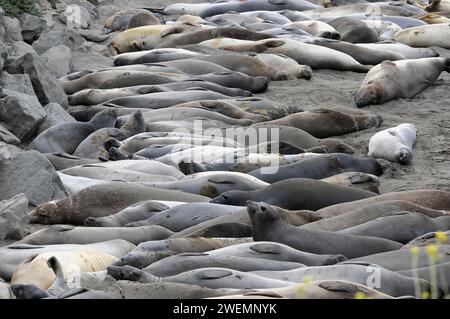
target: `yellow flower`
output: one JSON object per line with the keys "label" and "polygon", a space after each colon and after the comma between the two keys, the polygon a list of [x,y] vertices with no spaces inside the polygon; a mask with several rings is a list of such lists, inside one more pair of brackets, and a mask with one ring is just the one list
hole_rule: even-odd
{"label": "yellow flower", "polygon": [[354,298],[357,299],[365,299],[366,297],[365,293],[361,291],[357,291],[355,294]]}
{"label": "yellow flower", "polygon": [[438,249],[437,245],[432,244],[425,246],[425,249],[430,258],[436,258],[438,250]]}
{"label": "yellow flower", "polygon": [[443,243],[447,241],[448,241],[448,235],[444,232],[436,232],[435,235],[436,239],[441,243]]}
{"label": "yellow flower", "polygon": [[419,253],[420,248],[416,246],[412,246],[410,249],[410,252],[414,255]]}
{"label": "yellow flower", "polygon": [[431,294],[427,291],[423,291],[421,295],[422,299],[429,299],[430,295]]}

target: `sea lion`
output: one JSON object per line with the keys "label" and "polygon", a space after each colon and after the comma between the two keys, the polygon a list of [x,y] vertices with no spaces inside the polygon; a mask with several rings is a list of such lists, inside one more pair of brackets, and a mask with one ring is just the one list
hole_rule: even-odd
{"label": "sea lion", "polygon": [[339,231],[339,233],[363,236],[368,236],[388,239],[405,244],[417,237],[433,231],[445,231],[449,229],[450,223],[450,216],[443,216],[432,219],[422,214],[406,212],[396,212],[390,215],[380,217],[368,222]]}
{"label": "sea lion", "polygon": [[187,202],[196,201],[206,201],[207,197],[175,191],[147,187],[130,183],[110,182],[112,183],[89,187],[79,192],[61,200],[53,201],[42,204],[28,214],[28,217],[31,223],[52,224],[57,224],[66,223],[76,225],[83,225],[85,219],[89,217],[101,217],[110,215],[116,213],[132,204],[145,200],[157,199],[160,200],[178,200]]}
{"label": "sea lion", "polygon": [[449,240],[450,231],[442,231],[438,232],[431,232],[424,235],[418,237],[412,240],[402,247],[402,249],[409,249],[413,247],[425,247],[429,245],[437,245],[441,244],[448,245],[450,244],[450,238]]}
{"label": "sea lion", "polygon": [[[356,46],[364,48],[369,49],[380,51],[389,54],[401,55],[405,59],[416,59],[434,57],[438,57],[439,55],[437,52],[430,48],[414,48],[410,46],[401,43],[393,42],[385,41],[387,42],[371,43],[366,43],[356,44]],[[393,61],[399,59],[384,59]],[[382,61],[378,62],[381,63]]]}
{"label": "sea lion", "polygon": [[177,238],[158,241],[152,241],[140,243],[133,251],[119,259],[114,265],[119,266],[129,265],[141,269],[163,258],[185,252],[200,253],[208,251],[210,252],[215,249],[219,249],[227,246],[244,243],[251,241],[253,240],[250,238],[206,238],[199,237],[195,238]]}
{"label": "sea lion", "polygon": [[114,138],[120,141],[139,133],[145,132],[145,122],[141,111],[137,111],[131,115],[125,123],[120,129],[114,128],[105,128],[97,130],[81,142],[72,155],[82,158],[99,159],[97,158],[107,159],[110,157],[104,145],[107,140],[111,138]]}
{"label": "sea lion", "polygon": [[[160,24],[159,19],[149,11],[144,9],[136,9],[124,9],[119,11],[104,21],[104,28],[111,32],[120,31],[127,27],[133,17],[139,14],[146,14],[147,16],[146,22],[154,22],[146,24]],[[149,20],[151,15],[154,19]]]}
{"label": "sea lion", "polygon": [[[420,213],[431,218],[442,216],[444,214],[442,211],[430,209],[417,205],[407,201],[399,200],[387,200],[385,201],[375,202],[367,204],[353,205],[346,210],[342,210],[339,215],[333,216],[330,214],[323,213],[324,217],[320,220],[303,225],[302,227],[308,229],[319,229],[331,231],[337,231],[359,225],[385,215],[389,215],[397,211],[404,211]],[[320,217],[321,212],[318,213]]]}
{"label": "sea lion", "polygon": [[450,10],[450,2],[447,0],[432,0],[430,6],[426,7],[425,10],[429,12],[442,11],[446,11]]}
{"label": "sea lion", "polygon": [[342,135],[349,133],[367,129],[373,127],[379,127],[382,122],[382,118],[380,116],[373,114],[364,114],[360,115],[345,113],[329,109],[319,109],[316,110],[301,112],[289,115],[283,118],[262,123],[264,125],[281,125],[295,127],[305,131],[317,138],[325,138],[333,136]]}
{"label": "sea lion", "polygon": [[293,22],[286,24],[289,26],[294,26],[298,27],[312,35],[324,38],[328,38],[338,40],[342,37],[340,34],[335,28],[328,24],[324,22],[316,20],[307,20],[305,21],[299,21]]}
{"label": "sea lion", "polygon": [[232,245],[210,251],[207,254],[221,256],[237,256],[242,257],[284,261],[293,262],[307,265],[308,266],[312,266],[333,265],[346,259],[343,255],[329,255],[323,254],[319,255],[301,251],[280,243],[274,242],[268,242],[258,241],[260,242],[238,244]]}
{"label": "sea lion", "polygon": [[265,182],[272,183],[291,178],[302,178],[321,179],[335,175],[341,172],[359,172],[373,174],[378,176],[382,174],[383,170],[380,164],[376,160],[370,159],[357,159],[350,155],[335,153],[333,154],[319,155],[286,165],[282,165],[277,168],[276,174],[266,174],[263,169],[257,169],[249,172],[249,174]]}
{"label": "sea lion", "polygon": [[161,23],[160,19],[155,16],[152,12],[148,11],[144,12],[139,12],[132,15],[127,24],[125,28],[126,30],[131,29],[143,26],[150,25],[160,25]]}
{"label": "sea lion", "polygon": [[60,172],[57,172],[57,173],[69,195],[75,194],[76,193],[86,188],[91,187],[97,185],[107,184],[109,182],[108,181],[92,179],[88,178],[68,175]]}
{"label": "sea lion", "polygon": [[450,49],[450,23],[443,23],[441,24],[434,24],[428,25],[405,29],[399,31],[394,35],[394,41],[409,45],[413,47],[425,47],[438,46],[443,48]]}
{"label": "sea lion", "polygon": [[[400,275],[392,271],[370,264],[338,264],[340,265],[325,266],[305,267],[291,270],[281,271],[253,271],[252,273],[263,277],[294,282],[303,283],[307,280],[319,281],[320,280],[343,280],[356,283],[367,286],[372,280],[370,277],[374,271],[379,271],[379,285],[374,285],[373,289],[394,297],[411,296],[415,296],[415,281],[411,278]],[[431,287],[430,283],[424,280],[419,280],[417,283],[421,291],[426,291],[430,292]]]}
{"label": "sea lion", "polygon": [[394,99],[403,98],[413,98],[435,82],[443,71],[449,71],[450,62],[450,58],[424,58],[422,59],[393,61],[385,61],[371,69],[366,76],[356,96],[356,103],[358,107],[363,107],[372,104],[382,104]]}
{"label": "sea lion", "polygon": [[378,33],[372,28],[363,22],[358,20],[352,19],[344,16],[328,22],[328,24],[335,28],[340,35],[342,40],[347,42],[354,43],[372,43],[377,42],[378,38]]}
{"label": "sea lion", "polygon": [[174,233],[160,226],[154,226],[132,227],[128,228],[122,227],[77,227],[65,225],[53,225],[35,232],[29,235],[17,243],[39,245],[66,244],[87,244],[117,239],[122,239],[135,244],[151,240],[159,240],[166,239]]}
{"label": "sea lion", "polygon": [[392,128],[381,131],[373,135],[370,139],[368,149],[369,149],[368,156],[376,158],[383,158],[393,162],[398,162],[407,165],[411,164],[413,157],[413,153],[412,148],[416,141],[416,134],[417,130],[412,124],[404,123]]}
{"label": "sea lion", "polygon": [[[424,248],[419,249],[418,253],[414,254],[408,249],[402,249],[375,254],[367,256],[363,256],[343,262],[341,264],[358,262],[362,261],[378,265],[386,269],[397,272],[404,270],[410,270],[412,267],[419,268],[434,266],[450,262],[450,245],[437,245],[437,255],[435,255],[440,257],[435,259],[429,257]],[[413,259],[417,259],[416,260],[413,265]]]}
{"label": "sea lion", "polygon": [[249,40],[260,40],[272,37],[270,35],[266,34],[249,30],[243,28],[231,27],[221,27],[219,28],[207,28],[193,31],[173,38],[169,40],[163,42],[156,46],[157,49],[164,48],[174,48],[180,46],[192,44],[196,44],[206,40],[223,37],[240,39]]}
{"label": "sea lion", "polygon": [[33,284],[41,289],[46,290],[53,284],[56,278],[54,273],[47,263],[47,260],[53,257],[57,258],[61,264],[63,269],[66,282],[76,279],[77,275],[82,272],[93,272],[103,270],[118,259],[113,256],[91,249],[90,250],[68,251],[63,251],[43,253],[32,257],[26,260],[18,266],[11,279],[11,284]]}
{"label": "sea lion", "polygon": [[359,188],[372,192],[379,194],[381,193],[380,186],[381,183],[379,178],[376,176],[371,174],[356,172],[348,172],[330,176],[332,177],[322,178],[321,180],[326,182],[343,186]]}
{"label": "sea lion", "polygon": [[294,60],[286,56],[278,54],[268,54],[262,53],[257,55],[257,58],[264,62],[266,64],[272,67],[277,70],[282,70],[287,75],[287,79],[304,79],[309,80],[312,76],[312,70],[310,66],[304,65],[300,65]]}
{"label": "sea lion", "polygon": [[145,271],[157,277],[166,277],[176,275],[184,272],[201,268],[226,268],[246,272],[258,270],[276,271],[289,270],[304,267],[304,265],[299,263],[294,262],[271,260],[268,259],[264,260],[256,258],[229,256],[211,255],[207,253],[183,253],[167,257],[154,263],[143,269]]}
{"label": "sea lion", "polygon": [[269,184],[257,178],[250,177],[246,174],[234,172],[206,172],[202,173],[198,173],[186,176],[178,181],[171,183],[155,183],[150,186],[167,189],[176,189],[191,193],[209,197],[215,197],[226,191],[235,190],[249,191],[259,189],[268,185]]}
{"label": "sea lion", "polygon": [[56,170],[63,170],[70,167],[82,165],[89,164],[99,163],[99,160],[88,159],[84,159],[65,153],[44,153],[43,155],[48,159],[55,169]]}
{"label": "sea lion", "polygon": [[95,115],[89,122],[66,122],[55,125],[45,130],[36,137],[29,146],[29,149],[33,149],[43,153],[65,153],[72,154],[81,142],[96,130],[106,127],[114,127],[117,116],[116,110],[105,110]]}
{"label": "sea lion", "polygon": [[[420,278],[421,280],[425,280],[431,282],[435,281],[435,287],[433,287],[436,292],[436,297],[440,297],[440,291],[446,292],[447,297],[450,290],[450,286],[448,283],[448,277],[450,273],[450,262],[447,262],[436,265],[433,265],[426,267],[397,271],[397,273],[403,276],[407,276],[413,279]],[[432,273],[436,273],[435,277],[433,277]]]}
{"label": "sea lion", "polygon": [[[367,191],[335,185],[320,181],[310,179],[294,178],[278,182],[258,190],[245,192],[243,191],[229,191],[222,194],[209,202],[215,203],[235,205],[244,205],[247,200],[263,200],[268,204],[275,205],[286,209],[297,210],[303,209],[310,210],[315,210],[335,204],[365,198],[372,197],[376,194]],[[303,194],[299,196],[293,194]],[[322,195],[327,193],[327,197]]]}
{"label": "sea lion", "polygon": [[173,37],[178,33],[184,32],[197,29],[199,27],[184,25],[147,25],[140,27],[129,29],[118,34],[111,40],[109,47],[113,53],[118,54],[127,52],[147,50],[153,49],[159,44]]}
{"label": "sea lion", "polygon": [[401,244],[388,240],[374,237],[358,236],[315,230],[308,230],[287,224],[282,221],[279,214],[271,206],[261,202],[247,201],[247,210],[252,222],[252,230],[254,241],[274,241],[283,243],[302,251],[320,254],[341,254],[349,258],[353,258],[388,251],[399,249]]}
{"label": "sea lion", "polygon": [[244,208],[239,206],[221,205],[206,203],[189,203],[176,206],[166,210],[152,214],[152,215],[140,220],[125,225],[128,227],[132,227],[148,225],[159,225],[172,231],[177,232],[210,219],[240,211]]}

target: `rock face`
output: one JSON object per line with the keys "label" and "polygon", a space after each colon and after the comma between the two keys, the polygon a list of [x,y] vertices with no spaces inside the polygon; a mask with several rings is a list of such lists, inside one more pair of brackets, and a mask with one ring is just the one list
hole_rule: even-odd
{"label": "rock face", "polygon": [[72,30],[68,29],[62,30],[52,30],[48,32],[43,34],[37,41],[33,43],[33,47],[38,54],[42,54],[49,49],[56,46],[60,45],[64,45],[73,51],[82,45],[86,41],[83,37]]}
{"label": "rock face", "polygon": [[0,6],[0,41],[2,41],[5,35],[4,22],[5,13],[3,9]]}
{"label": "rock face", "polygon": [[22,30],[22,34],[24,41],[28,43],[32,43],[39,38],[42,32],[46,30],[47,26],[46,20],[42,18],[26,13],[22,13],[20,17],[20,23]]}
{"label": "rock face", "polygon": [[8,70],[13,70],[17,73],[28,74],[31,80],[35,92],[41,104],[45,105],[52,102],[58,103],[64,107],[68,106],[67,97],[59,80],[54,75],[50,74],[42,60],[37,54],[28,53],[13,62],[12,65],[8,66]]}
{"label": "rock face", "polygon": [[3,142],[14,145],[19,145],[21,141],[8,130],[2,125],[0,123],[0,142]]}
{"label": "rock face", "polygon": [[37,54],[35,50],[34,50],[32,46],[23,41],[17,41],[19,42],[15,42],[9,46],[8,53],[9,51],[10,58],[15,58],[15,59],[19,58],[28,53],[32,53]]}
{"label": "rock face", "polygon": [[62,77],[70,73],[71,69],[72,61],[71,50],[67,47],[63,45],[61,45],[51,48],[42,54],[41,57],[48,71],[52,74],[58,78]]}
{"label": "rock face", "polygon": [[19,240],[23,238],[26,234],[24,226],[27,220],[26,215],[28,207],[28,200],[25,194],[21,193],[8,200],[0,201],[0,240],[8,239],[13,240]]}
{"label": "rock face", "polygon": [[88,29],[91,21],[91,18],[88,10],[80,5],[75,4],[71,4],[66,7],[60,18],[69,28],[82,29]]}
{"label": "rock face", "polygon": [[27,197],[32,205],[36,206],[42,203],[67,196],[67,193],[57,173],[49,161],[43,155],[36,151],[24,151],[14,146],[3,143],[0,143],[0,200],[4,199],[8,199],[17,194],[24,193]]}
{"label": "rock face", "polygon": [[7,16],[4,17],[5,36],[4,40],[9,43],[17,41],[23,41],[22,31],[19,20],[15,18]]}
{"label": "rock face", "polygon": [[0,87],[9,90],[34,96],[35,94],[30,78],[27,74],[10,74],[6,72],[0,72]]}
{"label": "rock face", "polygon": [[8,51],[5,45],[0,41],[0,72],[4,68],[8,59]]}
{"label": "rock face", "polygon": [[39,134],[48,128],[57,124],[59,124],[65,122],[75,122],[77,121],[58,104],[56,103],[50,103],[44,107],[45,110],[47,115],[45,121],[39,126],[38,130],[38,134]]}
{"label": "rock face", "polygon": [[8,130],[23,142],[31,138],[35,133],[39,125],[44,121],[46,114],[36,97],[25,94],[7,90],[3,90],[3,98],[0,99],[0,123]]}

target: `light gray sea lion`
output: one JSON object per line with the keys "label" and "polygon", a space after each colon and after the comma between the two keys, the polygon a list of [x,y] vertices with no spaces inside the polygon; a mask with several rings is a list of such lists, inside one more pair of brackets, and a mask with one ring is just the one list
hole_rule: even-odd
{"label": "light gray sea lion", "polygon": [[210,219],[236,212],[242,211],[244,208],[240,206],[220,205],[208,203],[189,203],[187,204],[183,204],[154,214],[147,218],[126,224],[127,227],[132,227],[148,225],[158,225],[166,228],[172,231],[177,232]]}
{"label": "light gray sea lion", "polygon": [[254,258],[230,256],[211,255],[207,253],[182,253],[177,255],[168,257],[151,264],[143,270],[157,277],[166,277],[176,275],[184,272],[201,268],[209,268],[213,267],[218,268],[226,268],[246,272],[258,270],[278,271],[294,269],[304,267],[303,264],[293,262],[270,260],[265,260]]}
{"label": "light gray sea lion", "polygon": [[346,213],[352,210],[361,208],[361,207],[379,202],[397,200],[406,201],[429,209],[440,210],[450,210],[450,193],[445,191],[435,190],[415,190],[411,191],[395,192],[382,194],[375,197],[351,202],[338,204],[323,208],[317,211],[318,214],[324,218],[332,217]]}
{"label": "light gray sea lion", "polygon": [[417,130],[415,126],[409,123],[404,123],[395,127],[384,130],[377,133],[372,136],[369,141],[369,149],[368,156],[376,158],[383,158],[393,162],[398,162],[406,165],[411,164],[413,157],[413,152],[412,148],[416,141],[416,134]]}
{"label": "light gray sea lion", "polygon": [[245,243],[253,240],[250,238],[206,238],[199,237],[195,238],[176,238],[158,241],[152,241],[140,243],[133,251],[119,259],[114,265],[119,266],[129,265],[141,269],[163,258],[185,252],[200,253],[217,249],[232,245]]}
{"label": "light gray sea lion", "polygon": [[207,81],[219,84],[226,87],[237,88],[249,91],[253,93],[261,93],[265,92],[268,88],[270,81],[267,77],[258,76],[254,77],[238,72],[229,71],[227,72],[217,72],[209,74],[194,76],[197,78]]}
{"label": "light gray sea lion", "polygon": [[368,236],[388,239],[405,244],[417,237],[433,231],[447,231],[450,226],[450,216],[443,216],[432,219],[422,214],[405,212],[395,212],[395,213],[377,218],[371,221],[339,231],[339,233],[363,236]]}
{"label": "light gray sea lion", "polygon": [[169,40],[163,42],[159,44],[156,48],[174,48],[180,46],[199,43],[206,40],[223,37],[240,39],[251,40],[259,40],[269,38],[272,36],[267,34],[266,34],[249,30],[243,28],[229,27],[223,27],[219,28],[209,28],[198,30],[184,34],[182,34]]}
{"label": "light gray sea lion", "polygon": [[84,159],[65,153],[45,153],[44,156],[48,159],[55,169],[56,170],[63,170],[71,167],[89,164],[99,163],[100,161],[99,160],[89,159]]}
{"label": "light gray sea lion", "polygon": [[304,264],[308,266],[313,266],[332,265],[347,259],[341,255],[331,255],[323,254],[319,255],[301,251],[280,243],[259,241],[260,242],[246,243],[231,245],[211,251],[207,254],[221,256],[236,256],[250,258],[266,259],[292,262]]}
{"label": "light gray sea lion", "polygon": [[345,113],[329,109],[317,109],[319,110],[307,111],[298,113],[286,116],[286,117],[263,123],[270,125],[281,125],[295,127],[305,131],[317,138],[327,138],[332,136],[343,135],[348,133],[380,126],[382,122],[382,118],[380,116],[373,114],[364,114],[360,115]]}
{"label": "light gray sea lion", "polygon": [[332,26],[341,34],[341,40],[352,43],[372,43],[377,42],[378,38],[378,34],[374,28],[372,28],[366,24],[364,22],[346,17],[341,17],[334,20],[327,22]]}
{"label": "light gray sea lion", "polygon": [[[374,281],[371,277],[376,270],[379,275],[377,284],[372,287],[381,292],[394,297],[411,296],[415,295],[415,287],[416,282],[411,278],[403,276],[378,266],[367,263],[368,264],[344,264],[328,266],[305,267],[286,271],[255,271],[251,273],[268,278],[301,283],[310,281],[329,280],[343,280],[358,283],[366,286]],[[420,291],[426,291],[430,292],[431,288],[430,283],[424,280],[419,280],[416,284],[420,287]]]}
{"label": "light gray sea lion", "polygon": [[115,214],[109,216],[94,218],[96,217],[90,217],[86,219],[84,223],[86,226],[107,227],[120,227],[133,222],[147,219],[150,216],[162,211],[169,209],[169,206],[163,203],[158,202],[154,201],[146,201],[142,202],[136,203],[126,208]]}
{"label": "light gray sea lion", "polygon": [[430,245],[437,245],[441,244],[448,245],[450,244],[450,231],[442,231],[438,232],[431,232],[424,235],[418,237],[412,240],[402,247],[402,249],[409,249],[413,247],[424,247]]}
{"label": "light gray sea lion", "polygon": [[372,49],[389,53],[400,54],[406,59],[416,59],[433,57],[437,57],[440,55],[431,48],[414,48],[404,44],[395,42],[385,41],[386,42],[372,43],[364,43],[356,44],[357,46],[365,48]]}
{"label": "light gray sea lion", "polygon": [[276,174],[266,174],[263,170],[259,169],[249,172],[249,174],[265,182],[272,183],[286,179],[293,178],[303,178],[320,179],[332,176],[342,172],[356,171],[359,172],[373,174],[378,176],[382,174],[383,170],[380,164],[376,160],[368,159],[357,159],[350,155],[335,153],[333,154],[319,155],[296,162],[278,167]]}
{"label": "light gray sea lion", "polygon": [[85,245],[40,245],[40,246],[21,244],[13,244],[4,247],[0,247],[0,254],[1,258],[0,269],[0,277],[10,282],[11,277],[18,265],[28,258],[47,252],[66,251],[70,250],[71,251],[92,249],[120,258],[131,252],[136,246],[124,240],[114,240],[110,241]]}
{"label": "light gray sea lion", "polygon": [[[450,274],[450,262],[447,262],[436,265],[433,265],[429,267],[424,267],[420,268],[397,271],[397,273],[401,275],[410,277],[413,279],[418,278],[431,282],[435,281],[435,285],[436,297],[439,297],[441,291],[445,293],[447,299],[449,294],[450,289],[450,285],[448,281]],[[432,277],[434,271],[436,277]],[[430,296],[435,297],[431,293]]]}
{"label": "light gray sea lion", "polygon": [[[387,200],[385,201],[375,202],[367,204],[354,205],[345,210],[343,210],[336,216],[325,214],[325,218],[304,225],[301,227],[308,229],[319,229],[331,231],[336,231],[341,230],[362,224],[380,217],[399,211],[415,212],[433,218],[444,215],[442,211],[430,209],[417,205],[407,201],[397,200]],[[320,216],[321,212],[316,213]]]}
{"label": "light gray sea lion", "polygon": [[[375,194],[367,191],[335,185],[310,179],[295,178],[281,181],[258,190],[245,192],[243,191],[229,191],[222,194],[209,202],[216,203],[234,205],[244,205],[247,200],[263,200],[268,204],[275,205],[286,209],[297,210],[304,209],[311,210],[315,210],[335,204],[375,196]],[[294,195],[295,194],[302,194],[302,196]],[[322,195],[327,193],[327,197]]]}
{"label": "light gray sea lion", "polygon": [[120,54],[114,57],[114,65],[117,66],[139,64],[151,63],[155,63],[167,61],[187,59],[195,56],[200,54],[189,50],[178,48],[166,48],[164,49],[157,49],[142,51],[126,53]]}
{"label": "light gray sea lion", "polygon": [[86,123],[80,122],[70,122],[58,124],[47,129],[36,137],[29,146],[30,149],[36,150],[42,153],[65,153],[72,154],[81,142],[92,133],[97,130],[106,127],[114,127],[117,116],[116,110],[106,110],[99,113]]}
{"label": "light gray sea lion", "polygon": [[109,156],[108,152],[103,144],[110,138],[114,138],[120,141],[140,133],[145,132],[145,123],[142,112],[138,111],[129,116],[128,120],[119,129],[115,128],[105,128],[97,130],[80,143],[73,154],[81,158],[85,158],[96,159],[101,158],[107,160]]}
{"label": "light gray sea lion", "polygon": [[76,225],[82,225],[87,217],[101,217],[111,215],[135,203],[145,200],[149,200],[153,199],[170,201],[177,200],[188,202],[194,201],[206,201],[208,198],[202,196],[175,191],[147,187],[130,183],[110,182],[112,183],[89,187],[75,194],[64,199],[45,203],[41,205],[29,213],[28,217],[31,223],[52,224],[57,224],[66,223]]}
{"label": "light gray sea lion", "polygon": [[424,58],[420,59],[393,61],[385,61],[371,69],[364,80],[356,96],[356,103],[358,107],[362,107],[373,104],[382,104],[394,99],[403,98],[413,98],[435,82],[443,71],[449,71],[450,63],[450,58]]}
{"label": "light gray sea lion", "polygon": [[375,175],[357,172],[345,172],[347,173],[342,173],[329,177],[321,179],[323,181],[343,186],[359,188],[362,189],[379,194],[381,193],[380,186],[381,183],[379,178]]}
{"label": "light gray sea lion", "polygon": [[[362,261],[375,264],[395,272],[405,270],[409,270],[413,268],[421,268],[439,265],[450,262],[450,245],[438,245],[436,255],[440,258],[430,258],[429,254],[427,254],[424,248],[419,249],[418,254],[414,254],[408,249],[401,249],[367,256],[363,256],[346,261],[342,263],[350,263]],[[417,259],[416,260],[413,265],[413,259]]]}
{"label": "light gray sea lion", "polygon": [[395,34],[394,39],[395,41],[415,47],[425,47],[438,46],[444,48],[450,49],[450,42],[449,38],[450,34],[450,27],[448,23],[444,23],[440,24],[434,24],[428,25],[405,29],[399,31]]}
{"label": "light gray sea lion", "polygon": [[371,237],[349,235],[317,230],[308,230],[287,224],[282,221],[277,211],[267,204],[248,201],[247,205],[249,215],[252,221],[252,230],[254,241],[274,241],[283,243],[299,250],[320,254],[341,254],[349,258],[353,258],[388,251],[399,249],[401,244],[389,240]]}
{"label": "light gray sea lion", "polygon": [[53,225],[35,232],[18,242],[22,244],[42,245],[63,244],[87,244],[117,239],[122,239],[135,244],[151,240],[160,240],[165,239],[172,235],[172,232],[160,226],[148,226],[127,228],[123,227],[76,227],[64,225]]}
{"label": "light gray sea lion", "polygon": [[[184,81],[175,82],[161,85],[161,87],[176,91],[195,87],[199,87],[229,96],[236,96],[241,97],[252,96],[252,93],[250,91],[244,90],[237,88],[226,87],[216,83],[210,82],[204,80],[192,78],[188,80]],[[213,99],[209,101],[214,101]]]}

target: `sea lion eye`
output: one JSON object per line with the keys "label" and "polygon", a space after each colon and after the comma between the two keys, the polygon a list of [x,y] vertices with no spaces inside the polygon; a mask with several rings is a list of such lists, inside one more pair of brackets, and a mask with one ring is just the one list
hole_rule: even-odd
{"label": "sea lion eye", "polygon": [[262,206],[261,207],[261,211],[265,212],[266,211],[266,207]]}
{"label": "sea lion eye", "polygon": [[223,194],[223,198],[226,200],[228,200],[228,196],[224,195]]}

